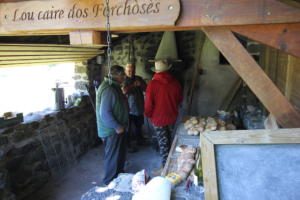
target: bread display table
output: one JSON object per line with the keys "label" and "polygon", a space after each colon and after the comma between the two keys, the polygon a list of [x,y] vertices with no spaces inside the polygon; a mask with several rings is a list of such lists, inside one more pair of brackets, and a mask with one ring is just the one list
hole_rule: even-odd
{"label": "bread display table", "polygon": [[[166,164],[163,170],[161,176],[165,176],[170,173],[176,171],[177,169],[178,160],[180,153],[176,151],[176,147],[180,146],[181,145],[190,145],[194,147],[199,149],[200,139],[199,141],[199,136],[191,136],[187,135],[187,132],[184,127],[183,123],[181,123],[178,127],[175,134]],[[204,199],[204,192],[202,187],[200,186],[196,186],[192,184],[189,188],[186,187],[187,181],[182,181],[180,184],[172,189],[172,194],[171,199],[174,200],[200,200]]]}

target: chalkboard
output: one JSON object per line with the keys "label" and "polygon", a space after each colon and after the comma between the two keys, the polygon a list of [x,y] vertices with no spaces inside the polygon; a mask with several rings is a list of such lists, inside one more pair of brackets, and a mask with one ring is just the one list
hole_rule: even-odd
{"label": "chalkboard", "polygon": [[208,132],[201,134],[200,139],[205,195],[205,200],[300,200],[300,128],[295,129],[261,130],[225,131]]}
{"label": "chalkboard", "polygon": [[279,145],[220,145],[216,146],[216,159],[217,175],[220,200],[292,200],[300,200],[300,145]]}

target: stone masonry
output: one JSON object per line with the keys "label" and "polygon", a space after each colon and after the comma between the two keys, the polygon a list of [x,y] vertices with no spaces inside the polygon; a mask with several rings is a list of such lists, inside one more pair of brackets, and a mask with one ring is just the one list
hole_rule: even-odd
{"label": "stone masonry", "polygon": [[52,116],[48,115],[42,121],[25,124],[21,124],[1,130],[0,135],[0,200],[6,200],[21,199],[32,193],[52,178],[63,174],[68,169],[85,153],[99,142],[96,131],[96,123],[94,111],[87,97],[83,97],[80,106],[61,111]]}
{"label": "stone masonry", "polygon": [[75,89],[79,92],[85,92],[86,90],[86,84],[89,84],[88,71],[88,66],[87,62],[79,62],[75,63],[75,76],[73,77],[75,81]]}
{"label": "stone masonry", "polygon": [[[154,73],[151,71],[151,67],[153,67],[154,63],[148,61],[154,59],[164,32],[152,32],[150,33],[140,33],[131,35],[123,38],[114,43],[112,47],[112,64],[115,65],[115,64],[120,65],[124,67],[128,62],[136,64],[136,71],[137,75],[142,76],[146,81],[150,81]],[[175,76],[178,75],[177,79],[182,80],[184,75],[183,71],[193,66],[195,59],[195,41],[196,43],[195,31],[185,31],[183,32],[176,32],[176,38],[178,53],[178,57],[183,60],[183,62],[173,64],[175,65],[174,70]],[[102,74],[106,75],[108,71],[107,64],[105,61],[102,70]]]}

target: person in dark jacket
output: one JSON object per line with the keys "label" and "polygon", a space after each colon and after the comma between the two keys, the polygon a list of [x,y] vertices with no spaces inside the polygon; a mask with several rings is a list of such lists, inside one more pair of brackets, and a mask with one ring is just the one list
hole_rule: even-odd
{"label": "person in dark jacket", "polygon": [[[178,80],[175,79],[168,71],[171,67],[171,65],[167,59],[164,59],[155,61],[155,68],[151,69],[156,73],[152,79],[147,86],[146,92],[144,114],[150,119],[153,124],[156,135],[158,141],[160,152],[162,159],[162,167],[165,165],[167,159],[171,144],[171,134],[172,128],[176,121],[178,116],[178,112],[179,106],[182,101],[182,89]],[[160,169],[155,173],[159,174],[162,169]]]}
{"label": "person in dark jacket", "polygon": [[[133,153],[134,149],[133,151],[134,146],[131,145],[132,140],[136,140],[138,145],[142,145],[146,142],[142,135],[142,128],[144,121],[144,94],[143,94],[146,88],[146,84],[142,77],[135,75],[135,66],[132,64],[127,64],[125,68],[126,79],[125,80],[124,85],[122,89],[124,94],[126,94],[128,99],[129,109],[129,125],[127,137],[128,137],[128,144],[129,148],[133,148],[131,150]],[[133,129],[133,124],[134,126],[134,132]]]}
{"label": "person in dark jacket", "polygon": [[97,121],[98,135],[103,142],[104,146],[104,172],[103,183],[107,185],[112,180],[117,177],[119,173],[123,172],[124,165],[125,163],[126,153],[125,130],[128,123],[128,107],[127,103],[126,98],[122,92],[120,84],[124,82],[125,78],[125,74],[124,69],[120,66],[114,65],[111,69],[111,74],[112,78],[111,83],[107,77],[105,77],[104,80],[97,90],[96,99],[96,113]]}

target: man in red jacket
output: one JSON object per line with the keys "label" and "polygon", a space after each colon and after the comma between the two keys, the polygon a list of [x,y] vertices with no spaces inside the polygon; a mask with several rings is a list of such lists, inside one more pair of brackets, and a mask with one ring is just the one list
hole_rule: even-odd
{"label": "man in red jacket", "polygon": [[[168,71],[171,67],[170,62],[166,59],[164,59],[155,61],[155,68],[151,68],[156,73],[152,79],[147,86],[146,93],[144,114],[150,119],[153,124],[155,132],[157,137],[161,155],[162,159],[162,168],[165,164],[167,159],[171,144],[171,136],[172,128],[176,121],[178,114],[178,107],[182,100],[182,90],[179,81],[174,78]],[[159,175],[159,173],[162,169],[157,171]]]}

